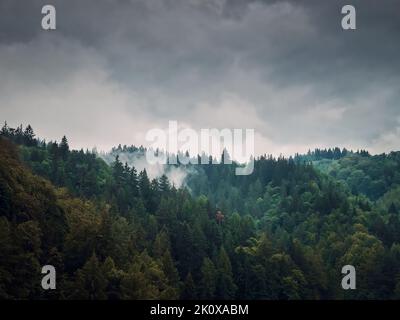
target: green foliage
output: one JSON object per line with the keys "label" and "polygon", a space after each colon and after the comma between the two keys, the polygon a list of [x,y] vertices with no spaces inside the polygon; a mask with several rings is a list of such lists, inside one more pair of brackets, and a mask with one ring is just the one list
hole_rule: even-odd
{"label": "green foliage", "polygon": [[[153,180],[145,170],[139,172],[131,165],[121,162],[118,152],[143,156],[144,148],[120,146],[112,151],[116,159],[109,165],[94,152],[70,150],[66,136],[60,143],[37,140],[31,127],[13,129],[5,125],[0,134],[0,298],[9,299],[308,299],[387,299],[400,297],[400,154],[372,156],[365,151],[355,152],[337,149],[319,150],[287,159],[263,156],[255,160],[254,174],[247,176],[235,176],[235,165],[186,166],[179,168],[188,172],[183,188],[176,189],[165,174]],[[41,266],[52,263],[57,269],[57,290],[49,293],[41,289]],[[357,270],[357,291],[341,290],[341,267],[346,264],[355,265]]]}

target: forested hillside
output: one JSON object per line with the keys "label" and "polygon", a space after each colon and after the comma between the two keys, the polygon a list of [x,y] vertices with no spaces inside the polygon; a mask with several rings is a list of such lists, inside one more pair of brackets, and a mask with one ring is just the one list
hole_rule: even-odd
{"label": "forested hillside", "polygon": [[[173,186],[165,174],[151,180],[145,169],[139,172],[134,167],[120,161],[119,156],[109,165],[94,152],[71,150],[65,137],[59,142],[45,142],[37,139],[31,127],[11,129],[5,124],[0,136],[0,297],[12,299],[42,298],[65,299],[385,299],[400,298],[400,153],[372,157],[366,152],[336,151],[335,156],[306,155],[288,159],[263,156],[256,159],[253,175],[234,176],[235,165],[182,166],[187,172],[184,185]],[[57,271],[57,290],[44,291],[41,287],[41,265],[53,264]],[[357,290],[342,290],[341,285],[341,267],[347,264],[355,265],[357,272]],[[124,148],[133,153],[140,149]]]}
{"label": "forested hillside", "polygon": [[384,154],[372,156],[365,152],[349,153],[345,158],[335,159],[324,158],[313,162],[314,166],[326,173],[330,175],[337,180],[344,183],[353,194],[363,194],[372,200],[377,200],[391,190],[400,185],[400,152],[392,152],[388,154]]}

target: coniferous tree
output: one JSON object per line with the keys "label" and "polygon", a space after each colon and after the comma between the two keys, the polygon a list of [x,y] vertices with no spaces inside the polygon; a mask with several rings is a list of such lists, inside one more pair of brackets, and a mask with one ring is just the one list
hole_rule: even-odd
{"label": "coniferous tree", "polygon": [[166,250],[161,259],[162,267],[163,271],[166,276],[168,280],[168,284],[172,287],[178,288],[180,283],[179,273],[178,272],[174,261],[169,250]]}
{"label": "coniferous tree", "polygon": [[219,299],[234,299],[237,288],[236,284],[234,283],[231,263],[228,255],[223,247],[221,247],[217,260],[217,280],[216,297]]}
{"label": "coniferous tree", "polygon": [[65,160],[67,158],[69,150],[69,146],[68,141],[65,135],[62,138],[61,142],[59,146],[60,153],[61,157]]}
{"label": "coniferous tree", "polygon": [[181,299],[186,300],[192,300],[197,299],[197,296],[195,284],[192,277],[191,273],[188,273],[185,280],[184,285],[181,296]]}
{"label": "coniferous tree", "polygon": [[209,258],[205,257],[201,268],[201,273],[202,275],[200,287],[200,293],[201,291],[200,297],[203,299],[213,299],[215,295],[216,287],[217,275],[217,271],[213,263]]}
{"label": "coniferous tree", "polygon": [[97,257],[94,252],[93,254],[83,267],[83,268],[77,271],[76,280],[75,286],[76,290],[72,297],[72,298],[77,299],[102,300],[107,299],[106,290],[108,283]]}
{"label": "coniferous tree", "polygon": [[34,146],[36,143],[35,139],[35,135],[31,126],[29,125],[25,128],[24,133],[24,144],[28,146]]}
{"label": "coniferous tree", "polygon": [[166,175],[164,173],[159,180],[159,189],[162,194],[165,195],[169,192],[170,188],[170,184],[168,179]]}

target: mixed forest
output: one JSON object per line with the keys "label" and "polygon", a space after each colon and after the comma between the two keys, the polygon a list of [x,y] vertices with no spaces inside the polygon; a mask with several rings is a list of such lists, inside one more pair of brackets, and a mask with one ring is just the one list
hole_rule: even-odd
{"label": "mixed forest", "polygon": [[[143,148],[125,146],[114,149],[115,157],[108,163],[94,151],[71,150],[67,138],[48,142],[37,138],[31,126],[11,128],[5,123],[0,133],[0,299],[400,299],[400,152],[371,156],[366,150],[354,151],[336,148],[315,150],[288,158],[264,155],[256,158],[253,175],[235,176],[235,165],[177,165],[188,172],[182,185],[174,185],[165,174],[151,179],[147,172],[120,160],[117,150],[134,153],[142,152]],[[41,268],[45,265],[53,265],[57,271],[57,290],[43,290],[41,286]],[[343,290],[341,268],[349,263],[357,269],[357,290]]]}

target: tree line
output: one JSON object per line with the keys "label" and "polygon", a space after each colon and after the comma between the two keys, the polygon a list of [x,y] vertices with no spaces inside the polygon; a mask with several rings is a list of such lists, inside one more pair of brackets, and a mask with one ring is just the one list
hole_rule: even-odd
{"label": "tree line", "polygon": [[[109,165],[91,151],[71,150],[65,136],[58,142],[37,139],[31,127],[13,129],[5,125],[0,134],[0,297],[11,299],[312,299],[383,299],[400,298],[400,220],[399,216],[398,155],[394,153],[380,157],[349,152],[321,168],[315,161],[299,161],[295,158],[276,158],[264,155],[255,159],[254,174],[247,176],[235,176],[235,165],[186,166],[189,172],[185,184],[179,188],[172,185],[166,175],[151,180],[145,170],[139,172],[133,167],[121,162],[119,156]],[[338,177],[340,170],[358,171],[362,167],[372,180],[378,178],[371,172],[386,161],[385,176],[389,177],[382,195],[369,194]],[[47,264],[55,265],[57,272],[57,290],[44,291],[40,285],[40,267]],[[341,289],[341,266],[351,264],[357,268],[357,291]],[[124,148],[128,152],[140,152],[141,148]],[[371,164],[360,164],[366,158]]]}

